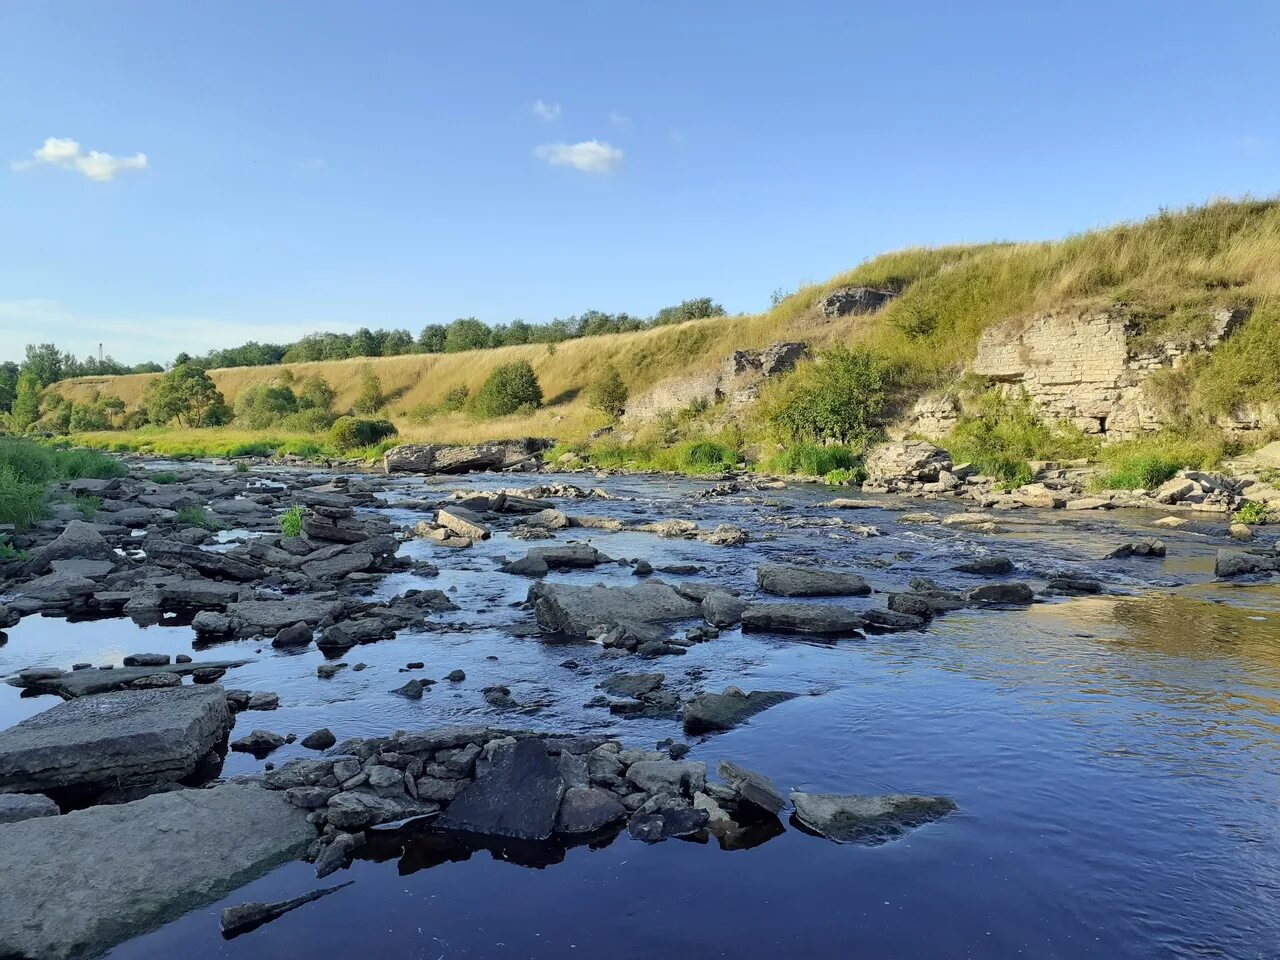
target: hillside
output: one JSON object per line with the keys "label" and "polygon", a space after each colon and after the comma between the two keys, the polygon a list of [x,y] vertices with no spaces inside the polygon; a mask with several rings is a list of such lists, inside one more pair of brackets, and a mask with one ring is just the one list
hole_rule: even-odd
{"label": "hillside", "polygon": [[[337,410],[351,406],[366,368],[377,373],[392,400],[388,409],[407,438],[448,442],[527,434],[577,439],[606,421],[578,396],[602,364],[614,363],[635,398],[667,378],[712,369],[735,349],[757,349],[777,340],[805,340],[818,349],[838,343],[863,345],[900,367],[900,391],[908,398],[954,382],[972,360],[984,330],[1043,311],[1123,305],[1135,343],[1191,342],[1212,326],[1216,312],[1235,309],[1244,320],[1213,352],[1196,356],[1159,380],[1160,399],[1170,418],[1202,423],[1222,418],[1244,405],[1268,404],[1280,397],[1275,371],[1280,367],[1280,206],[1276,201],[1223,201],[1050,242],[1007,243],[906,250],[882,255],[824,283],[800,290],[766,313],[695,321],[641,332],[581,338],[560,344],[288,365],[297,376],[320,374],[337,390]],[[530,416],[480,422],[454,413],[418,425],[407,417],[416,406],[439,402],[447,389],[463,382],[474,392],[493,366],[527,358],[537,371],[547,404]],[[893,291],[897,296],[875,314],[829,319],[815,307],[829,292],[853,285]],[[56,389],[76,400],[100,389],[136,408],[153,374],[63,381]],[[245,386],[277,378],[282,366],[217,369],[210,374],[230,403]]]}

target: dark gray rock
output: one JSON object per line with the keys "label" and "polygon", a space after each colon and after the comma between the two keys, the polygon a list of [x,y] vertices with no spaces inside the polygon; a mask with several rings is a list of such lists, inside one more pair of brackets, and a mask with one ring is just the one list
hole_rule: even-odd
{"label": "dark gray rock", "polygon": [[1133,557],[1141,557],[1160,558],[1165,556],[1167,549],[1164,542],[1156,538],[1148,537],[1139,540],[1121,544],[1105,555],[1103,559],[1123,559]]}
{"label": "dark gray rock", "polygon": [[13,823],[37,817],[59,816],[60,812],[58,805],[52,800],[42,794],[18,794],[0,793],[0,824]]}
{"label": "dark gray rock", "polygon": [[304,748],[316,750],[325,750],[332,746],[336,743],[336,736],[327,728],[321,728],[309,734],[301,740],[301,744]]}
{"label": "dark gray rock", "polygon": [[867,631],[877,633],[924,629],[928,623],[926,617],[914,614],[901,612],[895,610],[869,609],[862,612],[865,621]]}
{"label": "dark gray rock", "polygon": [[693,835],[705,829],[709,822],[709,815],[705,810],[688,807],[669,806],[651,812],[634,814],[628,822],[628,832],[635,839],[647,842],[658,842],[666,839]]}
{"label": "dark gray rock", "polygon": [[600,684],[600,688],[615,696],[639,698],[658,689],[664,683],[665,675],[661,673],[620,673],[608,678]]}
{"label": "dark gray rock", "polygon": [[756,571],[759,585],[764,592],[787,597],[819,596],[862,596],[870,593],[870,588],[865,579],[856,573],[776,564],[761,564]]}
{"label": "dark gray rock", "polygon": [[742,625],[743,631],[857,637],[865,626],[865,621],[858,613],[839,606],[814,604],[749,604],[743,613]]}
{"label": "dark gray rock", "polygon": [[545,741],[531,738],[517,741],[497,742],[484,772],[458,794],[437,824],[442,828],[494,836],[502,836],[536,840],[546,839],[553,832],[565,787],[557,760],[549,756]]}
{"label": "dark gray rock", "polygon": [[978,575],[1005,575],[1011,573],[1014,568],[1014,564],[1009,558],[1002,556],[991,556],[979,558],[956,566],[952,569],[960,572]]}
{"label": "dark gray rock", "polygon": [[296,648],[309,645],[313,637],[313,628],[306,623],[301,621],[278,631],[272,641],[272,646],[276,648]]}
{"label": "dark gray rock", "polygon": [[1280,569],[1280,557],[1255,551],[1235,550],[1218,550],[1215,561],[1215,574],[1218,578],[1227,579],[1245,576],[1254,576],[1273,573]]}
{"label": "dark gray rock", "polygon": [[894,839],[914,828],[941,818],[956,809],[955,802],[943,797],[894,794],[881,796],[861,796],[792,792],[791,799],[795,808],[795,818],[800,824],[821,835],[836,842],[855,842],[874,845]]}
{"label": "dark gray rock", "polygon": [[331,887],[317,890],[286,900],[268,903],[253,901],[223,909],[220,916],[220,929],[224,939],[230,939],[241,934],[249,932],[291,911],[335,892],[355,881],[348,881]]}
{"label": "dark gray rock", "polygon": [[708,693],[699,695],[685,704],[683,710],[683,729],[690,734],[698,734],[728,730],[761,712],[797,696],[797,694],[783,691],[754,691],[747,693],[732,687],[720,694]]}
{"label": "dark gray rock", "polygon": [[282,796],[250,783],[227,783],[211,789],[162,793],[124,804],[97,806],[56,817],[41,818],[0,826],[0,867],[6,879],[0,886],[0,956],[71,960],[90,957],[223,897],[239,887],[300,854],[316,834],[304,811],[285,802]]}
{"label": "dark gray rock", "polygon": [[171,657],[166,654],[135,654],[125,656],[122,661],[123,666],[128,667],[153,667],[170,665]]}
{"label": "dark gray rock", "polygon": [[577,786],[566,789],[560,807],[555,826],[555,832],[565,834],[591,834],[626,819],[627,811],[614,794],[601,788]]}
{"label": "dark gray rock", "polygon": [[714,589],[705,593],[701,600],[702,615],[706,622],[717,627],[728,627],[740,622],[747,605],[741,598],[722,589]]}
{"label": "dark gray rock", "polygon": [[111,545],[92,525],[82,520],[76,519],[67,523],[61,534],[50,543],[33,551],[26,565],[27,573],[43,573],[51,569],[53,562],[67,560],[104,561],[115,564],[119,559]]}
{"label": "dark gray rock", "polygon": [[112,692],[65,702],[0,733],[0,791],[33,792],[64,788],[104,789],[159,784],[182,779],[193,772],[199,760],[211,751],[232,725],[224,690],[215,686]]}
{"label": "dark gray rock", "polygon": [[768,778],[727,761],[721,760],[717,767],[717,772],[721,778],[739,798],[767,812],[775,815],[781,812],[786,804],[785,799]]}
{"label": "dark gray rock", "polygon": [[260,757],[268,754],[283,745],[287,741],[284,736],[262,729],[253,729],[250,733],[230,742],[230,750],[255,754]]}
{"label": "dark gray rock", "polygon": [[976,604],[993,604],[1026,605],[1032,603],[1034,599],[1034,594],[1030,586],[1024,583],[1014,582],[988,584],[972,589],[967,595],[969,602]]}

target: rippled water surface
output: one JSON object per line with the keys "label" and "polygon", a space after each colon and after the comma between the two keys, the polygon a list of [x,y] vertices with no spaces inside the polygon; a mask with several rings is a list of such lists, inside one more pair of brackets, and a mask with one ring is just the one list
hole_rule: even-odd
{"label": "rippled water surface", "polygon": [[[816,507],[829,492],[802,488],[695,502],[690,496],[707,484],[621,477],[605,485],[626,500],[562,502],[569,513],[742,525],[759,539],[742,548],[574,529],[558,539],[586,539],[611,556],[702,565],[699,577],[750,590],[760,560],[800,558],[857,569],[881,592],[922,574],[959,588],[981,582],[949,568],[988,551],[1008,554],[1033,584],[1056,571],[1092,572],[1116,595],[1043,601],[1023,611],[964,611],[939,618],[928,631],[825,644],[729,631],[682,657],[603,659],[595,645],[551,643],[519,633],[532,619],[519,607],[530,581],[497,573],[495,558],[518,556],[530,545],[502,536],[460,553],[415,540],[404,551],[440,565],[438,578],[396,574],[377,587],[383,596],[426,585],[449,591],[462,610],[433,618],[433,629],[354,649],[345,659],[369,668],[317,679],[318,651],[282,654],[259,642],[222,643],[195,656],[254,661],[227,674],[225,685],[280,693],[279,711],[240,715],[235,736],[253,725],[302,735],[324,724],[341,738],[461,721],[614,734],[634,746],[681,734],[675,721],[618,718],[585,706],[603,677],[620,670],[659,669],[678,690],[783,689],[807,694],[761,714],[736,730],[693,742],[693,759],[731,759],[768,775],[781,787],[827,792],[944,794],[957,801],[959,812],[883,847],[839,846],[789,828],[747,850],[676,841],[647,846],[622,836],[602,848],[457,850],[413,827],[380,833],[345,876],[353,886],[227,943],[217,933],[216,913],[226,904],[291,897],[318,886],[307,864],[293,863],[162,929],[116,948],[113,957],[605,957],[818,957],[1243,958],[1280,957],[1280,587],[1213,584],[1214,537],[1166,533],[1167,560],[1098,561],[1112,545],[1150,531],[1152,517],[1023,512],[1001,518],[1004,535],[968,535],[941,526],[902,526],[892,500],[883,509],[840,512]],[[190,628],[27,618],[0,651],[0,674],[26,666],[116,662],[133,652],[192,652]],[[439,678],[457,667],[468,674],[463,684],[440,683],[416,703],[387,693],[415,674]],[[6,725],[54,704],[0,686],[0,718]],[[393,504],[446,491],[414,478],[388,496],[393,521],[413,524],[421,515]],[[500,712],[483,701],[481,687],[505,683],[529,712]],[[607,567],[556,576],[557,580],[634,583],[628,567]],[[835,516],[881,529],[879,538],[807,522]],[[226,775],[261,770],[263,761],[232,753]],[[462,481],[473,489],[510,484],[510,477]],[[294,744],[269,757],[276,763],[307,753]],[[883,605],[875,596],[844,601],[853,606]],[[420,674],[399,671],[416,659],[427,665]]]}

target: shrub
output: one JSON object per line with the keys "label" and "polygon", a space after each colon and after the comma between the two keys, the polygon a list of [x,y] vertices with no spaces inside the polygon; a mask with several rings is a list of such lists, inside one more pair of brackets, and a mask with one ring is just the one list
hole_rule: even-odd
{"label": "shrub", "polygon": [[326,412],[330,411],[336,395],[335,389],[322,377],[318,375],[312,375],[302,380],[297,386],[294,391],[298,408],[302,410],[318,410]]}
{"label": "shrub", "polygon": [[396,428],[389,421],[365,419],[344,415],[336,420],[330,430],[329,438],[332,445],[338,450],[344,452],[363,447],[371,446],[397,433]]}
{"label": "shrub", "polygon": [[981,473],[998,479],[1010,487],[1030,482],[1033,476],[1028,460],[1061,460],[1088,457],[1097,454],[1098,442],[1071,425],[1044,422],[1026,397],[1009,398],[993,390],[974,399],[972,404],[976,411],[963,416],[943,443],[955,462],[970,462]]}
{"label": "shrub", "polygon": [[33,372],[28,371],[20,375],[16,384],[16,392],[7,421],[10,430],[16,433],[26,432],[35,422],[39,416],[41,384]]}
{"label": "shrub", "polygon": [[163,471],[150,474],[148,478],[154,483],[160,485],[168,485],[176,483],[180,481],[179,475],[172,472]]}
{"label": "shrub", "polygon": [[624,411],[629,396],[627,388],[615,365],[607,364],[587,387],[586,402],[590,408],[603,412],[612,419],[618,419]]}
{"label": "shrub", "polygon": [[314,408],[298,409],[298,411],[287,416],[282,420],[280,425],[287,430],[304,433],[320,433],[329,429],[335,420],[333,413],[328,409]]}
{"label": "shrub", "polygon": [[542,401],[542,392],[533,368],[528,361],[521,360],[496,367],[490,374],[473,400],[473,411],[480,417],[491,418],[509,415],[517,412],[536,409]]}
{"label": "shrub", "polygon": [[860,466],[850,468],[840,468],[827,472],[823,478],[825,483],[834,486],[859,486],[866,480],[867,476],[865,469]]}
{"label": "shrub", "polygon": [[370,369],[366,369],[362,375],[361,390],[359,395],[353,406],[354,412],[362,414],[372,414],[383,408],[386,403],[386,398],[383,392],[380,378]]}
{"label": "shrub", "polygon": [[293,505],[281,515],[279,522],[282,535],[289,537],[297,537],[301,535],[303,522],[306,514],[305,508],[300,505]]}
{"label": "shrub", "polygon": [[196,506],[189,506],[179,509],[175,516],[175,523],[182,526],[194,526],[210,531],[215,531],[222,529],[220,525],[204,508]]}
{"label": "shrub", "polygon": [[470,395],[469,387],[465,384],[457,384],[447,389],[443,395],[440,406],[442,410],[449,412],[456,412],[462,410],[466,405]]}
{"label": "shrub", "polygon": [[1233,515],[1233,522],[1253,525],[1266,524],[1269,519],[1269,511],[1266,505],[1257,501],[1245,501]]}
{"label": "shrub", "polygon": [[837,347],[820,354],[814,363],[805,364],[790,374],[763,396],[763,413],[766,421],[783,440],[791,442],[833,440],[842,444],[868,440],[877,435],[894,375],[890,367],[867,350]]}
{"label": "shrub", "polygon": [[278,382],[254,384],[245,388],[236,398],[234,406],[234,419],[251,429],[264,429],[278,424],[298,409],[297,399],[292,389],[287,385]]}
{"label": "shrub", "polygon": [[24,561],[30,558],[28,553],[14,548],[7,538],[0,536],[0,562],[15,561]]}
{"label": "shrub", "polygon": [[20,528],[25,527],[44,516],[47,502],[45,482],[32,480],[16,472],[9,463],[0,461],[0,523],[13,524]]}

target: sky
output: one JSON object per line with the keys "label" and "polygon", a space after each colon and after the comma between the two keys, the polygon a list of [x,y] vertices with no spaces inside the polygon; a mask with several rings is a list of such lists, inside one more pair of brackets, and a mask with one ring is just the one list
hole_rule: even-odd
{"label": "sky", "polygon": [[689,297],[712,296],[731,312],[763,310],[772,291],[823,280],[887,249],[957,242],[1051,238],[1216,197],[1280,192],[1280,4],[1183,2],[719,2],[418,2],[4,0],[0,5],[0,360],[19,359],[30,341],[136,362],[257,340],[285,342],[315,330],[421,326],[473,315],[491,323],[546,320],[594,309],[645,315]]}

